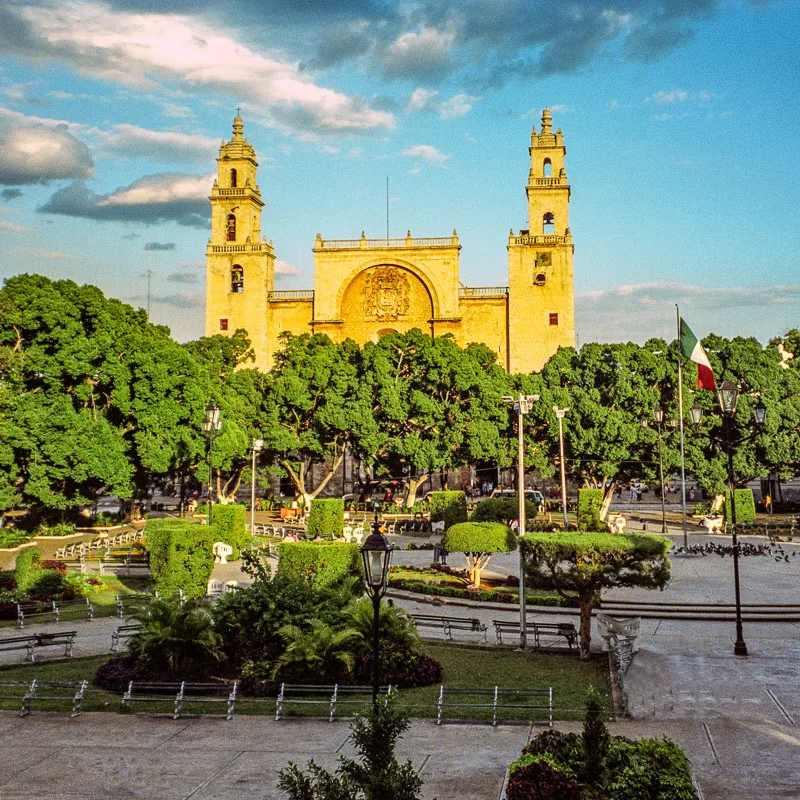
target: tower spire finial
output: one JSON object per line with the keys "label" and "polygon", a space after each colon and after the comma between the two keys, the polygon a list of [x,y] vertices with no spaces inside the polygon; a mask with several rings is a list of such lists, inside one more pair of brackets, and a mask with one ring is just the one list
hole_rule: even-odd
{"label": "tower spire finial", "polygon": [[236,108],[237,114],[234,120],[233,125],[233,141],[241,141],[243,138],[243,122],[240,113],[241,109],[238,107]]}
{"label": "tower spire finial", "polygon": [[542,112],[542,134],[548,134],[552,132],[552,128],[551,113],[549,109],[545,108]]}

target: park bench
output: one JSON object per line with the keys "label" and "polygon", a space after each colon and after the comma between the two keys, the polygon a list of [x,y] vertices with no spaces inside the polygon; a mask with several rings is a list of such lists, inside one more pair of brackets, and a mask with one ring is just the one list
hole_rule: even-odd
{"label": "park bench", "polygon": [[129,577],[133,575],[141,575],[146,576],[150,574],[150,570],[149,559],[146,553],[139,555],[135,555],[131,552],[125,555],[104,555],[100,560],[99,571],[101,575],[111,574],[122,575]]}
{"label": "park bench", "polygon": [[128,595],[116,595],[116,616],[121,619],[132,614],[144,610],[153,599],[154,595],[147,593],[137,593]]}
{"label": "park bench", "polygon": [[228,682],[149,682],[132,680],[122,698],[122,707],[130,710],[133,702],[144,702],[155,703],[169,699],[173,706],[173,720],[184,715],[184,705],[188,703],[193,705],[200,704],[225,705],[225,716],[228,721],[233,717],[238,696],[238,681]]}
{"label": "park bench", "polygon": [[37,633],[24,636],[6,637],[0,639],[0,651],[26,650],[26,660],[33,662],[35,658],[35,651],[40,648],[63,645],[65,649],[64,657],[72,657],[73,643],[78,631],[65,631],[52,633]]}
{"label": "park bench", "polygon": [[487,626],[481,623],[479,619],[475,618],[443,617],[445,616],[416,614],[412,616],[415,622],[418,627],[430,627],[442,630],[446,640],[452,640],[452,631],[465,631],[473,633],[483,633],[485,642],[487,638]]}
{"label": "park bench", "polygon": [[445,709],[473,709],[484,714],[491,710],[492,726],[498,725],[498,713],[506,710],[513,711],[524,709],[536,712],[533,722],[545,722],[551,727],[553,722],[553,706],[552,687],[542,688],[465,687],[441,686],[437,706],[437,725],[441,725],[445,717]]}
{"label": "park bench", "polygon": [[29,688],[25,693],[22,699],[22,707],[19,716],[30,715],[33,702],[70,702],[73,706],[69,717],[75,717],[82,711],[82,705],[89,682],[85,680],[78,682],[65,682],[41,680],[37,679],[32,681]]}
{"label": "park bench", "polygon": [[55,601],[42,601],[40,602],[20,602],[16,603],[17,609],[17,627],[22,628],[26,619],[42,617],[53,617],[56,622],[59,622],[58,609]]}
{"label": "park bench", "polygon": [[[276,721],[280,720],[284,714],[284,706],[288,703],[304,705],[318,705],[327,706],[329,722],[334,722],[337,705],[363,705],[371,700],[373,688],[369,686],[336,685],[297,685],[282,683],[276,701]],[[395,690],[395,686],[380,686],[378,692],[388,698]]]}
{"label": "park bench", "polygon": [[112,652],[120,652],[122,648],[122,643],[127,641],[127,640],[141,631],[143,627],[141,623],[132,623],[118,626],[112,633],[112,641],[111,648]]}
{"label": "park bench", "polygon": [[[543,623],[529,620],[526,625],[526,634],[533,638],[533,648],[542,647],[542,639],[552,640],[552,643],[545,646],[554,646],[561,638],[565,639],[571,650],[577,643],[577,631],[573,623]],[[493,620],[496,634],[496,644],[503,645],[502,634],[509,633],[515,636],[518,643],[520,639],[520,621]]]}
{"label": "park bench", "polygon": [[26,659],[32,662],[33,658],[33,651],[36,639],[35,635],[7,637],[0,638],[0,651],[27,650]]}
{"label": "park bench", "polygon": [[65,617],[71,620],[78,616],[86,615],[86,619],[90,621],[94,619],[94,609],[89,597],[68,601],[57,600],[53,602],[55,603],[57,620],[59,623]]}

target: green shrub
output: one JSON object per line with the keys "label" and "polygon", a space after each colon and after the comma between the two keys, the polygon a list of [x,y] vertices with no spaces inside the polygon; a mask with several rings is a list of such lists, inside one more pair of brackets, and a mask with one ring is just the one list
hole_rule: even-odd
{"label": "green shrub", "polygon": [[35,578],[36,574],[40,571],[41,555],[37,549],[31,547],[18,553],[16,558],[15,573],[15,577],[18,591],[25,591]]}
{"label": "green shrub", "polygon": [[[754,522],[756,518],[756,512],[754,498],[752,490],[748,489],[734,489],[734,497],[736,517],[737,524]],[[727,489],[725,492],[725,504],[724,508],[727,517],[727,511],[729,504],[730,493]]]}
{"label": "green shrub", "polygon": [[24,531],[12,529],[7,529],[3,530],[0,530],[0,548],[8,548],[9,549],[14,548],[31,540],[32,535]]}
{"label": "green shrub", "polygon": [[212,512],[213,529],[217,537],[216,541],[223,542],[233,547],[232,560],[238,560],[240,552],[248,537],[246,526],[246,508],[242,505],[232,504],[230,505],[214,505]]}
{"label": "green shrub", "polygon": [[578,489],[578,525],[581,530],[590,531],[597,531],[604,530],[600,513],[602,506],[602,490],[598,489]]}
{"label": "green shrub", "polygon": [[50,599],[56,597],[60,597],[65,594],[72,595],[73,591],[71,586],[64,574],[56,570],[39,570],[30,573],[26,588],[28,595],[31,599]]}
{"label": "green shrub", "polygon": [[[496,522],[509,523],[519,517],[519,507],[517,498],[509,497],[498,497],[496,498],[489,498],[478,503],[470,517],[470,522]],[[535,518],[538,512],[536,504],[530,501],[526,501],[526,519],[530,520]]]}
{"label": "green shrub", "polygon": [[208,527],[177,520],[153,520],[148,522],[146,530],[146,547],[150,557],[150,569],[156,584],[156,591],[168,596],[181,589],[188,598],[204,596],[213,567],[212,543],[219,540],[214,526]]}
{"label": "green shrub", "polygon": [[68,523],[58,523],[52,526],[40,525],[36,532],[36,536],[52,536],[57,537],[68,536],[74,534],[76,529],[74,524]]}
{"label": "green shrub", "polygon": [[447,530],[444,539],[444,546],[449,552],[470,553],[478,552],[485,553],[514,551],[517,546],[516,538],[510,528],[505,524],[493,522],[467,522],[454,525]]}
{"label": "green shrub", "polygon": [[300,542],[286,542],[279,545],[278,575],[288,579],[306,582],[317,588],[331,585],[346,576],[359,574],[359,552],[358,545],[354,543]]}
{"label": "green shrub", "polygon": [[431,522],[444,521],[446,529],[458,523],[466,522],[468,518],[466,496],[463,491],[440,491],[431,494],[429,505]]}
{"label": "green shrub", "polygon": [[332,498],[330,499],[316,499],[312,501],[310,514],[307,527],[307,536],[313,538],[317,536],[339,538],[342,534],[343,527],[344,501],[340,498]]}

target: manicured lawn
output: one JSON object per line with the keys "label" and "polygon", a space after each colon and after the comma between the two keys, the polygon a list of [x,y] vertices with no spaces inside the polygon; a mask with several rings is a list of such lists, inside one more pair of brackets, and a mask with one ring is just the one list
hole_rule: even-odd
{"label": "manicured lawn", "polygon": [[[606,699],[609,717],[612,711],[607,660],[603,655],[582,663],[574,653],[522,652],[500,648],[431,643],[425,642],[424,652],[443,663],[443,682],[448,686],[471,687],[544,688],[552,686],[554,699],[554,719],[571,720],[581,718],[587,687],[594,684]],[[78,681],[91,678],[97,668],[111,656],[99,656],[90,658],[56,660],[27,665],[0,668],[0,681],[31,681],[36,678],[43,680]],[[399,694],[398,703],[416,717],[435,717],[440,685],[402,690]],[[91,687],[84,703],[85,710],[120,710],[120,696]],[[275,699],[270,697],[253,700],[243,699],[237,706],[237,714],[275,714]],[[299,706],[286,703],[285,715],[327,716],[327,705]],[[0,686],[0,709],[19,709],[20,690],[14,689],[9,700],[9,689]],[[139,704],[136,710],[166,713],[172,709],[172,700],[167,698],[156,704]],[[448,712],[448,718],[480,718],[492,715],[490,710],[460,712],[455,709]],[[527,720],[532,718],[530,710],[520,709],[501,714],[501,719]],[[355,705],[340,709],[340,715],[359,710]],[[467,698],[465,702],[486,702],[485,698]],[[223,707],[212,709],[221,714]]]}

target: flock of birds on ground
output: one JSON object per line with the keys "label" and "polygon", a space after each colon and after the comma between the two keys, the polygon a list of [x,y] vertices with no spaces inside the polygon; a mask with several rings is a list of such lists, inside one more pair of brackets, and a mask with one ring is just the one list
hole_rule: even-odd
{"label": "flock of birds on ground", "polygon": [[[771,557],[777,562],[784,562],[789,563],[790,559],[799,555],[798,551],[785,549],[780,542],[770,537],[769,544],[739,543],[739,556],[758,556]],[[732,544],[726,544],[708,541],[703,543],[686,546],[681,545],[673,548],[673,553],[705,556],[710,555],[717,555],[721,557],[732,556],[734,549]]]}

